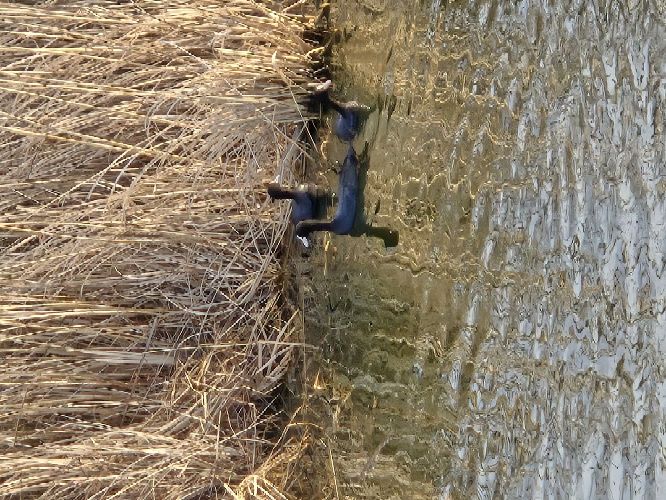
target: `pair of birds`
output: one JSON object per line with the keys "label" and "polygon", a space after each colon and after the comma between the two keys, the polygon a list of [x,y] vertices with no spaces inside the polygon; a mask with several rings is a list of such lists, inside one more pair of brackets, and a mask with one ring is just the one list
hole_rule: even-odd
{"label": "pair of birds", "polygon": [[329,80],[323,84],[317,86],[314,93],[315,101],[322,105],[324,111],[331,109],[336,111],[338,115],[335,125],[335,133],[341,140],[351,143],[340,172],[338,191],[338,204],[336,214],[331,221],[313,219],[315,214],[316,194],[312,188],[304,187],[290,189],[274,184],[268,185],[268,193],[274,199],[292,199],[292,221],[295,226],[295,232],[298,237],[305,237],[316,231],[328,231],[340,235],[349,234],[353,228],[358,195],[358,160],[351,142],[359,130],[368,115],[370,109],[355,102],[340,103],[330,98],[329,91],[333,84]]}

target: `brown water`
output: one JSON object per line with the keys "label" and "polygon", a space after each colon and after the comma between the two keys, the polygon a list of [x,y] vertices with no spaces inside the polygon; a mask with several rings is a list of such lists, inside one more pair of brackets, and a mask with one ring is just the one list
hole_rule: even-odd
{"label": "brown water", "polygon": [[[424,2],[339,0],[333,6],[334,24],[344,32],[337,56],[338,98],[378,106],[355,145],[359,154],[367,141],[365,205],[369,222],[400,231],[400,244],[387,250],[378,238],[335,237],[312,252],[301,280],[308,340],[322,346],[323,360],[311,365],[311,391],[322,396],[312,403],[325,427],[337,483],[323,492],[328,498],[433,498],[666,499],[666,393],[664,359],[666,348],[666,177],[664,141],[666,90],[666,6],[665,2],[533,1]],[[344,157],[345,146],[332,138],[326,152],[331,159]]]}

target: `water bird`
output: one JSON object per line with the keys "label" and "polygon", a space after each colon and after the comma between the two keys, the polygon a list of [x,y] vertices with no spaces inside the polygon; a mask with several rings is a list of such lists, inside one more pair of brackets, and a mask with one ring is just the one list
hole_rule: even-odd
{"label": "water bird", "polygon": [[328,80],[324,83],[320,84],[315,87],[314,94],[316,101],[320,103],[325,110],[332,108],[338,113],[338,117],[335,123],[335,133],[342,141],[347,142],[351,141],[358,133],[369,116],[371,109],[367,106],[360,104],[355,101],[351,101],[346,103],[341,103],[331,98],[329,92],[332,87],[332,80]]}
{"label": "water bird", "polygon": [[354,148],[350,145],[340,173],[338,189],[338,205],[336,213],[332,221],[310,220],[303,220],[296,225],[296,235],[300,237],[304,237],[315,231],[329,231],[339,235],[349,234],[353,228],[355,216],[358,194],[358,162]]}

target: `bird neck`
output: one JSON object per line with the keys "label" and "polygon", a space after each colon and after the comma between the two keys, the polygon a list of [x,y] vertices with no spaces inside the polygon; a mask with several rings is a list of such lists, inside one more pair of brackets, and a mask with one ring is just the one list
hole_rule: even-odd
{"label": "bird neck", "polygon": [[308,236],[310,233],[318,231],[334,231],[334,221],[324,221],[310,220],[306,220],[298,223],[296,230],[296,235],[302,237]]}

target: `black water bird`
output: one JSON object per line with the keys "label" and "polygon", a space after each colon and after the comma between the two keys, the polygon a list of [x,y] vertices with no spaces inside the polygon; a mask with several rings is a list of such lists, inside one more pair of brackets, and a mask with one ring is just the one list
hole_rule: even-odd
{"label": "black water bird", "polygon": [[371,111],[370,107],[359,104],[355,101],[351,101],[346,103],[341,103],[332,99],[329,94],[332,84],[331,80],[327,80],[325,83],[317,85],[314,92],[315,100],[320,103],[325,110],[332,108],[339,114],[335,123],[335,133],[342,141],[347,142],[351,141],[358,133],[367,119]]}
{"label": "black water bird", "polygon": [[274,199],[292,199],[292,210],[291,219],[293,224],[295,225],[304,220],[309,220],[317,218],[325,214],[327,194],[321,189],[315,186],[303,185],[293,188],[287,188],[277,184],[269,184],[267,188],[268,194]]}
{"label": "black water bird", "polygon": [[298,223],[295,231],[297,236],[304,237],[315,231],[329,231],[339,235],[349,234],[353,228],[357,203],[358,193],[358,161],[353,147],[350,145],[347,155],[345,159],[340,173],[338,189],[338,205],[336,213],[332,221],[308,220],[304,220]]}

